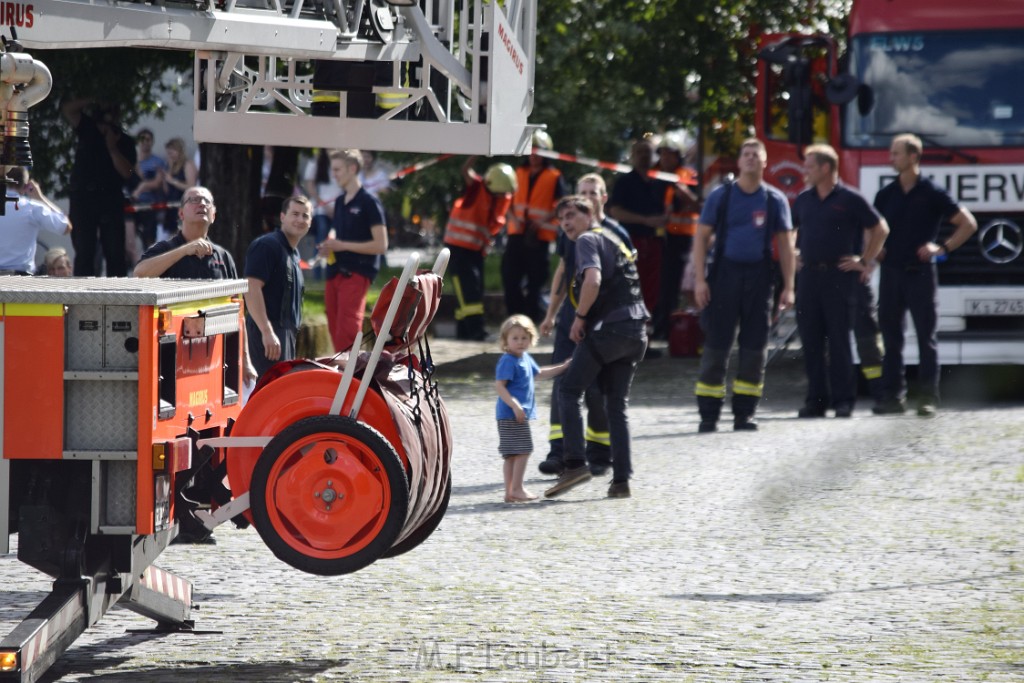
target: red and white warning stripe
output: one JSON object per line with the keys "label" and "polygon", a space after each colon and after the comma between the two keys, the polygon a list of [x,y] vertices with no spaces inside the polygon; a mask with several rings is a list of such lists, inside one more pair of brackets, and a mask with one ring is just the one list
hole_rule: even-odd
{"label": "red and white warning stripe", "polygon": [[[21,672],[29,671],[36,658],[53,646],[58,638],[75,622],[86,618],[80,594],[72,595],[53,617],[45,621],[39,629],[23,645],[21,653]],[[86,627],[83,623],[81,631]]]}
{"label": "red and white warning stripe", "polygon": [[190,605],[192,598],[192,583],[173,574],[156,567],[150,566],[144,572],[140,584],[157,593],[167,596],[176,601]]}
{"label": "red and white warning stripe", "polygon": [[180,202],[156,202],[152,203],[129,204],[125,206],[124,213],[134,213],[170,209],[175,209],[181,206]]}
{"label": "red and white warning stripe", "polygon": [[[599,168],[619,173],[629,173],[633,168],[626,164],[604,161],[587,157],[534,148],[533,153],[545,158]],[[648,176],[654,178],[674,183],[679,182],[689,185],[697,185],[697,174],[693,169],[683,168],[677,173],[672,173],[655,170],[648,171]],[[449,154],[444,154],[426,159],[417,163],[398,170],[389,175],[389,179],[395,180],[417,172],[453,156]]]}
{"label": "red and white warning stripe", "polygon": [[452,154],[443,154],[438,156],[432,157],[395,171],[389,175],[389,180],[395,180],[404,177],[452,157]]}
{"label": "red and white warning stripe", "polygon": [[[603,161],[591,158],[540,149],[535,147],[532,153],[545,158],[559,160],[612,171],[618,173],[627,173],[633,170],[631,166],[622,163]],[[680,182],[689,185],[697,185],[696,172],[688,168],[683,168],[677,173],[672,173],[655,170],[648,171],[647,176],[657,179],[675,183]]]}

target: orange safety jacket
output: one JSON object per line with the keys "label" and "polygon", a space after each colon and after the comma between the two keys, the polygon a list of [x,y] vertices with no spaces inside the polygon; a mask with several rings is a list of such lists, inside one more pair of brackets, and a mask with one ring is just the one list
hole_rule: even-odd
{"label": "orange safety jacket", "polygon": [[508,235],[523,234],[527,220],[533,221],[538,227],[537,239],[544,242],[554,241],[557,236],[557,220],[554,213],[556,202],[556,192],[561,174],[557,169],[550,167],[543,169],[534,180],[531,188],[529,167],[520,167],[516,170],[518,185],[513,200],[513,213],[516,220],[509,225]]}
{"label": "orange safety jacket", "polygon": [[481,181],[477,180],[469,186],[464,194],[454,202],[445,231],[444,243],[474,251],[486,252],[494,237],[499,233],[506,223],[506,215],[513,199],[510,193],[495,195],[487,191]]}
{"label": "orange safety jacket", "polygon": [[[664,197],[664,204],[668,218],[665,228],[667,233],[672,235],[691,236],[696,235],[696,227],[699,220],[699,213],[692,210],[694,204],[690,201],[676,202],[677,188],[670,184],[666,189]],[[674,208],[679,204],[680,208]]]}

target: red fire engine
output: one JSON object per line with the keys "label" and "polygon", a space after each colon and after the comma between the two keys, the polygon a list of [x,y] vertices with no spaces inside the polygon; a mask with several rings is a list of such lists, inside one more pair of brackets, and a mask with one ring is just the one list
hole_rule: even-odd
{"label": "red fire engine", "polygon": [[[767,179],[794,198],[803,186],[801,150],[812,142],[828,142],[839,152],[841,178],[873,200],[876,191],[896,177],[889,164],[889,144],[897,133],[915,133],[925,142],[922,169],[977,216],[979,233],[939,266],[939,343],[943,364],[1024,363],[1024,173],[1024,91],[1018,86],[1024,76],[1024,6],[1019,0],[996,0],[968,5],[954,0],[855,0],[851,9],[846,53],[840,56],[830,35],[767,36],[760,58],[755,127],[768,149]],[[916,362],[917,343],[909,338],[905,348],[908,362]]]}
{"label": "red fire engine", "polygon": [[[1024,73],[1024,5],[1016,0],[997,0],[969,5],[953,0],[855,0],[850,14],[847,53],[838,56],[834,40],[822,35],[767,37],[761,54],[755,129],[768,147],[767,179],[794,198],[803,187],[802,151],[811,142],[829,142],[839,152],[841,177],[871,200],[881,187],[896,177],[889,164],[889,145],[895,133],[917,133],[926,143],[922,169],[978,217],[979,233],[939,267],[939,354],[944,365],[1024,363],[1024,254],[1024,93],[1018,86]],[[908,362],[916,362],[916,343],[908,338],[905,348]]]}

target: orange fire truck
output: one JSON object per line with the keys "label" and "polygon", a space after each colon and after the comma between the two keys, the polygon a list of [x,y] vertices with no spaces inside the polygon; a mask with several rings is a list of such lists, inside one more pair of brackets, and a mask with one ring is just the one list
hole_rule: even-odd
{"label": "orange fire truck", "polygon": [[18,533],[18,559],[55,578],[51,594],[0,643],[0,680],[35,681],[89,625],[118,603],[159,622],[164,629],[191,629],[192,584],[152,564],[179,532],[175,495],[179,477],[198,468],[226,474],[226,485],[195,515],[208,530],[242,514],[277,557],[301,570],[326,576],[353,572],[381,558],[402,554],[426,540],[442,519],[450,496],[451,439],[447,416],[432,378],[432,365],[421,339],[437,308],[447,252],[442,253],[433,271],[413,275],[416,255],[384,292],[372,318],[376,338],[372,353],[358,353],[360,339],[347,358],[281,362],[262,377],[244,407],[240,403],[245,281],[0,277],[0,541],[6,553],[10,531]]}
{"label": "orange fire truck", "polygon": [[[87,627],[118,602],[159,622],[163,628],[190,628],[191,584],[152,565],[179,531],[178,478],[199,467],[215,473],[207,506],[188,518],[209,530],[230,519],[249,521],[278,558],[303,571],[335,576],[408,551],[424,541],[442,520],[450,493],[451,436],[424,335],[437,307],[448,252],[442,252],[432,271],[414,274],[417,256],[384,292],[373,315],[374,351],[359,353],[360,339],[344,358],[280,363],[264,376],[243,408],[240,401],[244,282],[0,278],[0,553],[9,551],[10,534],[18,533],[18,558],[55,578],[53,592],[0,643],[0,681],[34,682]],[[49,94],[52,74],[26,49],[144,47],[195,51],[193,135],[196,141],[317,147],[328,140],[336,147],[486,155],[524,153],[536,127],[527,123],[533,100],[536,0],[501,3],[470,0],[196,1],[38,0],[6,4],[11,36],[0,51],[0,178],[15,166],[30,165],[29,109]]]}

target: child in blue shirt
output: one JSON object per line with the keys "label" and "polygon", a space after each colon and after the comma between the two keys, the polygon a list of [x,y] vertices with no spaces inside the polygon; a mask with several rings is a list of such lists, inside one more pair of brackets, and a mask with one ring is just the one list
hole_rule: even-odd
{"label": "child in blue shirt", "polygon": [[535,378],[544,379],[562,374],[568,367],[570,360],[554,366],[539,367],[527,350],[537,342],[537,331],[530,317],[522,315],[513,315],[502,324],[500,331],[500,343],[504,352],[496,366],[496,388],[499,398],[496,404],[496,414],[499,438],[499,452],[504,459],[505,503],[525,503],[538,498],[523,487],[523,479],[528,459],[533,449],[532,436],[528,420],[536,419],[536,409],[534,383]]}

